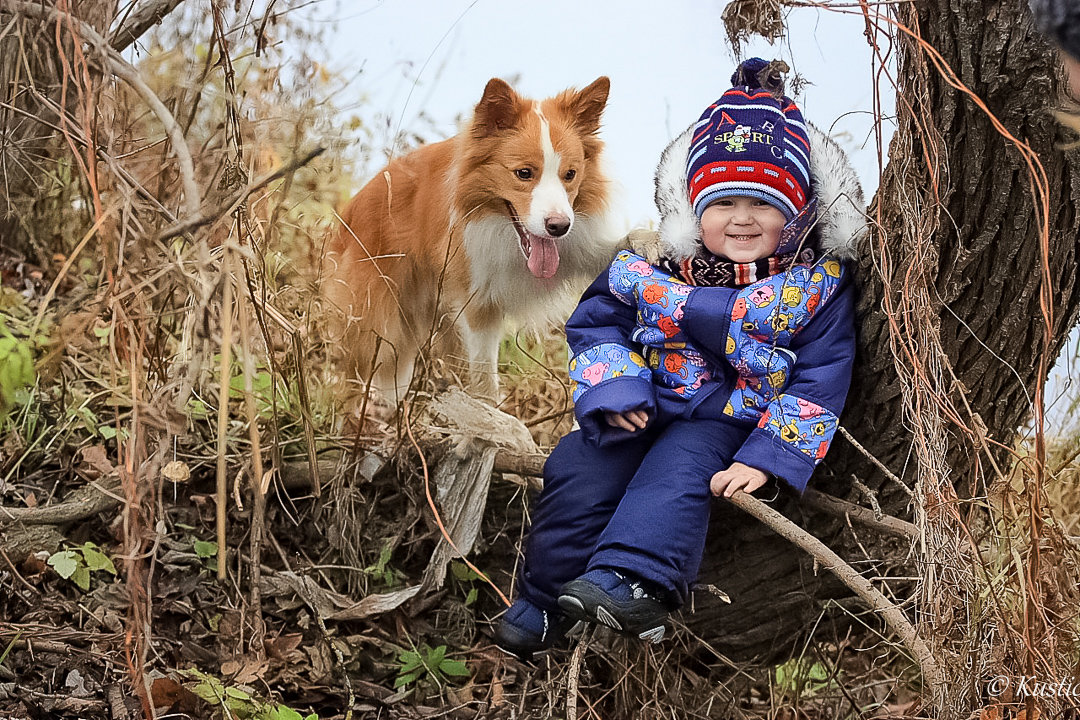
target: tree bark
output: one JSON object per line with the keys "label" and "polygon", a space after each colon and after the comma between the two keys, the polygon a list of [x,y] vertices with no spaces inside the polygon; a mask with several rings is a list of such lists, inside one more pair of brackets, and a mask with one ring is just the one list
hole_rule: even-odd
{"label": "tree bark", "polygon": [[[1021,423],[1031,416],[1040,350],[1045,346],[1039,299],[1041,265],[1037,221],[1024,162],[970,99],[946,84],[932,66],[920,77],[921,58],[914,42],[900,42],[899,106],[922,93],[933,110],[928,117],[901,114],[892,153],[908,144],[912,162],[901,167],[894,159],[886,169],[870,215],[880,208],[883,226],[862,243],[856,275],[861,292],[858,307],[859,353],[843,426],[910,487],[921,472],[903,400],[911,370],[908,356],[894,357],[895,332],[883,306],[911,291],[911,248],[900,207],[906,173],[918,172],[928,198],[931,180],[917,123],[928,123],[941,138],[944,172],[937,173],[941,207],[932,239],[937,259],[925,281],[932,311],[927,317],[900,318],[900,333],[910,332],[918,322],[932,324],[940,338],[946,383],[938,390],[963,408],[965,399],[972,412],[963,418],[969,427],[985,422],[988,437],[1008,447]],[[1050,188],[1050,251],[1055,321],[1049,349],[1053,359],[1075,323],[1080,300],[1076,281],[1077,209],[1080,204],[1080,164],[1057,147],[1063,139],[1050,113],[1060,98],[1060,66],[1045,40],[1033,30],[1025,3],[1008,0],[919,0],[904,23],[914,26],[1011,132],[1034,148],[1046,169]],[[723,508],[716,512],[700,580],[716,584],[733,599],[728,606],[701,592],[689,625],[720,652],[736,660],[781,658],[812,629],[828,600],[849,595],[788,543]],[[854,475],[874,492],[885,514],[912,517],[911,495],[889,479],[848,442],[839,436],[813,483],[828,493],[866,504],[851,482]],[[945,468],[961,495],[982,484],[987,460],[968,435],[946,422]],[[846,525],[808,513],[803,525],[847,558],[863,557]],[[883,246],[892,260],[883,274],[880,259]],[[908,547],[893,543],[893,557],[902,557]],[[889,545],[875,547],[887,562]],[[797,503],[788,513],[799,518]]]}
{"label": "tree bark", "polygon": [[[70,156],[68,150],[59,140],[53,128],[62,124],[44,99],[59,103],[62,97],[66,108],[72,112],[81,93],[94,92],[97,84],[96,74],[91,75],[93,88],[82,88],[82,77],[76,65],[75,45],[66,26],[4,13],[5,32],[0,39],[0,185],[0,237],[5,247],[31,255],[42,265],[47,265],[57,227],[57,210],[44,201],[48,179],[60,175],[58,160]],[[117,14],[117,0],[67,0],[67,10],[104,35]],[[48,122],[36,122],[35,117]]]}

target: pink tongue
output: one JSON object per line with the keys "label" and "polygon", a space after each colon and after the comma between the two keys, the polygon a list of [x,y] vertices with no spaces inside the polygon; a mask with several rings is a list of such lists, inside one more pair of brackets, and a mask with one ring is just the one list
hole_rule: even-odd
{"label": "pink tongue", "polygon": [[527,263],[529,270],[535,277],[545,279],[553,277],[558,269],[559,261],[558,249],[553,239],[531,236],[531,248]]}

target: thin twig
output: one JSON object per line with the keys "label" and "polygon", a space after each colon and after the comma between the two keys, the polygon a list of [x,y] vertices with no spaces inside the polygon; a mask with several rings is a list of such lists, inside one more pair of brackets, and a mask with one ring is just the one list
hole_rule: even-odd
{"label": "thin twig", "polygon": [[213,222],[231,213],[252,194],[268,184],[304,166],[326,151],[325,147],[317,147],[302,157],[295,158],[281,167],[260,177],[251,183],[234,191],[223,201],[211,209],[181,220],[163,230],[158,236],[157,240],[167,240],[190,232],[195,229]]}
{"label": "thin twig", "polygon": [[918,527],[910,522],[882,513],[880,517],[874,512],[859,505],[849,502],[828,494],[809,489],[802,496],[802,503],[815,509],[842,517],[848,517],[853,521],[889,534],[911,540],[917,538],[919,534]]}
{"label": "thin twig", "polygon": [[231,374],[231,354],[233,311],[232,249],[227,243],[224,248],[221,274],[223,281],[221,358],[220,371],[220,387],[218,407],[217,440],[217,501],[216,524],[218,548],[218,564],[217,577],[222,583],[226,579],[227,559],[226,515],[227,503],[227,438],[229,398]]}
{"label": "thin twig", "polygon": [[909,497],[913,496],[912,490],[896,475],[864,447],[842,426],[838,426],[839,432],[858,450],[877,467],[883,472],[888,479],[892,481],[906,493]]}
{"label": "thin twig", "polygon": [[261,660],[265,655],[264,643],[265,637],[265,626],[261,610],[261,590],[260,585],[262,544],[266,531],[266,490],[263,483],[263,463],[253,379],[256,373],[249,321],[242,300],[244,294],[238,294],[239,320],[244,368],[244,395],[253,470],[251,480],[252,498],[252,511],[250,529],[250,609],[253,632],[249,647]]}
{"label": "thin twig", "polygon": [[583,632],[573,652],[568,673],[567,692],[567,720],[577,720],[577,705],[579,690],[579,677],[585,651],[589,644],[594,627],[590,625]]}
{"label": "thin twig", "polygon": [[158,0],[154,2],[143,5],[129,16],[126,21],[111,34],[110,39],[111,47],[118,52],[121,52],[136,41],[152,27],[160,22],[181,4],[184,0]]}
{"label": "thin twig", "polygon": [[81,37],[94,47],[98,54],[96,58],[105,70],[128,83],[141,97],[161,123],[173,147],[179,166],[184,193],[183,201],[186,213],[193,216],[198,213],[201,202],[195,178],[194,163],[181,128],[169,110],[145,82],[137,69],[121,57],[92,26],[67,13],[20,0],[0,0],[0,13],[16,14],[39,20],[55,22],[60,18],[78,28]]}

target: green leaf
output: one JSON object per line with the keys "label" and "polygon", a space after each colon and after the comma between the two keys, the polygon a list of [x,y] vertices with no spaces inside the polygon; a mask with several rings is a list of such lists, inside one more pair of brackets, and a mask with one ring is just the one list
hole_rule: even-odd
{"label": "green leaf", "polygon": [[270,710],[266,715],[267,720],[304,720],[300,713],[284,705],[278,705]]}
{"label": "green leaf", "polygon": [[239,698],[230,697],[226,697],[224,701],[225,707],[229,710],[240,720],[244,720],[253,716],[257,709],[252,701]]}
{"label": "green leaf", "polygon": [[112,426],[106,425],[102,425],[98,427],[99,434],[100,433],[104,439],[112,439],[116,437],[117,431]]}
{"label": "green leaf", "polygon": [[196,555],[201,559],[216,558],[218,551],[218,544],[214,542],[195,540],[193,544]]}
{"label": "green leaf", "polygon": [[465,605],[468,606],[472,604],[477,600],[478,596],[478,592],[477,588],[472,588],[466,596]]}
{"label": "green leaf", "polygon": [[401,673],[405,673],[423,665],[423,659],[419,654],[413,651],[405,651],[399,655],[398,660],[401,664],[399,671]]}
{"label": "green leaf", "polygon": [[464,662],[450,659],[446,659],[438,666],[441,672],[448,676],[461,677],[467,677],[471,674],[467,666]]}
{"label": "green leaf", "polygon": [[79,565],[72,576],[71,579],[77,586],[85,592],[89,590],[90,584],[90,570],[84,565]]}
{"label": "green leaf", "polygon": [[192,399],[188,403],[188,414],[195,419],[203,419],[207,418],[209,414],[209,410],[206,404],[200,400]]}
{"label": "green leaf", "polygon": [[81,549],[87,568],[91,571],[105,571],[116,576],[116,569],[112,561],[92,543],[86,542]]}
{"label": "green leaf", "polygon": [[248,701],[253,700],[250,694],[236,687],[227,687],[225,690],[226,697]]}
{"label": "green leaf", "polygon": [[463,582],[472,582],[481,579],[479,575],[474,570],[464,563],[459,561],[455,561],[451,563],[451,571],[456,579]]}
{"label": "green leaf", "polygon": [[304,718],[303,720],[319,720],[318,714],[313,712]]}
{"label": "green leaf", "polygon": [[398,689],[414,681],[422,674],[423,670],[421,669],[410,673],[399,675],[395,680],[394,685],[394,689]]}
{"label": "green leaf", "polygon": [[445,658],[446,648],[445,644],[427,652],[427,658],[425,664],[430,668],[438,668]]}
{"label": "green leaf", "polygon": [[815,662],[810,668],[808,674],[808,678],[813,681],[822,682],[829,680],[829,673],[825,666],[819,662]]}
{"label": "green leaf", "polygon": [[65,579],[70,579],[77,569],[81,558],[74,550],[64,550],[53,554],[47,561],[47,564],[53,567],[60,576]]}
{"label": "green leaf", "polygon": [[203,681],[197,684],[192,690],[198,697],[211,704],[216,705],[220,703],[224,697],[224,687],[220,681],[210,676],[203,676]]}

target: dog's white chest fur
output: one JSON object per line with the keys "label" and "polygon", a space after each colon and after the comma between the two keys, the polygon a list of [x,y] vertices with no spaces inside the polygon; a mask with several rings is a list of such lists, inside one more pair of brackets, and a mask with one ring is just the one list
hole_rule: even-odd
{"label": "dog's white chest fur", "polygon": [[565,318],[576,302],[584,283],[588,283],[613,255],[616,235],[601,222],[581,217],[567,236],[559,240],[560,263],[556,274],[550,279],[538,279],[529,272],[516,232],[505,217],[489,216],[467,224],[464,230],[464,244],[470,267],[471,281],[469,302],[495,306],[502,309],[507,324],[515,327],[536,328],[549,326]]}

